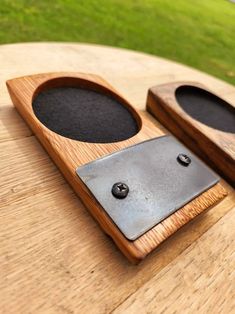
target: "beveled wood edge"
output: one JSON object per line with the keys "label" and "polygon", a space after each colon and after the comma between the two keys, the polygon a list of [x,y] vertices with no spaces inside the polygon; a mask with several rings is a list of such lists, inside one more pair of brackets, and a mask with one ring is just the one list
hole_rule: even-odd
{"label": "beveled wood edge", "polygon": [[[97,83],[111,89],[115,94],[116,92],[111,86],[98,76],[74,73],[53,73],[34,75],[27,77],[22,77],[7,81],[7,86],[11,97],[17,109],[27,122],[31,129],[38,137],[41,142],[71,185],[93,216],[98,222],[106,233],[111,236],[116,244],[131,262],[137,263],[147,255],[161,243],[182,226],[197,215],[223,198],[226,194],[225,189],[219,184],[204,193],[170,216],[161,223],[157,225],[135,241],[128,241],[112,221],[78,177],[75,174],[75,168],[67,170],[67,166],[60,157],[60,155],[55,153],[53,146],[53,137],[49,139],[52,132],[55,137],[62,137],[49,130],[40,124],[38,120],[35,124],[35,118],[32,118],[32,107],[31,112],[27,110],[27,106],[31,106],[34,94],[37,89],[43,82],[48,81],[48,77],[52,78],[63,77],[75,77],[80,76],[93,80]],[[22,96],[22,88],[30,89],[30,97]],[[192,214],[192,207],[199,203],[204,205],[195,209],[194,214]],[[172,228],[175,222],[178,225]],[[213,192],[214,188],[217,192]],[[65,142],[69,140],[66,138]]]}

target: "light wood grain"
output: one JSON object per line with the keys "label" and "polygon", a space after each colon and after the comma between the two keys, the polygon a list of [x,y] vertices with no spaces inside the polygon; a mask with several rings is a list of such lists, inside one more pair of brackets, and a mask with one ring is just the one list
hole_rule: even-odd
{"label": "light wood grain", "polygon": [[235,277],[234,267],[235,263],[235,208],[224,217],[171,263],[155,276],[113,312],[114,314],[123,313],[133,314],[138,313],[188,313],[234,313],[235,309],[235,291],[234,287]]}
{"label": "light wood grain", "polygon": [[[162,270],[235,206],[235,192],[224,180],[223,185],[230,193],[223,201],[189,223],[170,238],[138,266],[131,266],[111,241],[102,231],[66,183],[46,153],[24,123],[13,108],[5,84],[6,79],[36,73],[62,71],[79,71],[99,74],[107,80],[137,108],[144,113],[148,87],[173,81],[190,80],[200,81],[211,89],[215,89],[225,100],[230,101],[235,93],[234,87],[198,71],[157,57],[131,51],[93,45],[62,43],[21,44],[0,46],[0,108],[4,107],[11,111],[11,115],[6,115],[0,129],[0,170],[5,173],[1,178],[0,200],[4,197],[4,207],[0,201],[0,251],[1,278],[0,283],[1,294],[0,303],[1,313],[110,313],[147,282]],[[12,119],[16,121],[14,129],[21,128],[23,131],[19,139],[16,132],[12,134]],[[180,313],[181,307],[175,299],[169,306],[173,313],[176,307]],[[208,262],[208,270],[212,269],[208,253],[201,263],[202,268]],[[203,297],[213,298],[214,291],[203,289]],[[219,286],[221,295],[227,294],[222,282]],[[198,293],[192,301],[200,302],[202,295]],[[167,282],[166,289],[175,283],[173,278]],[[193,284],[194,278],[187,277],[187,285]],[[153,124],[164,130],[155,119],[151,118]],[[213,279],[217,280],[219,273],[213,273]],[[229,219],[225,218],[225,224],[229,223]],[[229,277],[224,274],[224,281]],[[146,297],[141,297],[143,304]],[[216,299],[213,306],[216,308]],[[200,240],[196,245],[200,246]]]}
{"label": "light wood grain", "polygon": [[2,279],[0,283],[1,294],[0,307],[3,313],[33,313],[37,312],[46,313],[66,313],[67,310],[84,313],[106,313],[110,311],[161,270],[230,210],[231,204],[235,203],[235,196],[228,184],[224,184],[229,194],[223,201],[201,216],[189,223],[174,235],[138,266],[131,266],[92,218],[68,185],[34,136],[0,144],[0,169],[4,179],[0,181],[1,212],[0,227],[1,251],[0,260]]}
{"label": "light wood grain", "polygon": [[[7,81],[8,89],[14,104],[19,112],[39,139],[68,181],[106,233],[111,236],[115,243],[131,262],[136,263],[142,260],[160,244],[185,224],[208,208],[220,201],[227,195],[226,191],[219,183],[168,217],[163,221],[134,241],[128,240],[120,231],[91,193],[86,187],[76,174],[76,168],[106,155],[112,153],[129,146],[163,134],[159,129],[155,127],[147,117],[138,112],[106,82],[102,78],[90,74],[74,73],[69,73],[53,73],[41,74],[14,79]],[[124,141],[104,144],[82,142],[69,139],[59,135],[46,127],[38,120],[33,111],[32,104],[34,98],[42,91],[47,89],[62,86],[76,86],[90,89],[110,95],[116,99],[121,103],[130,111],[137,122],[139,127],[139,132],[134,136]]]}
{"label": "light wood grain", "polygon": [[[192,150],[200,156],[208,163],[223,175],[231,184],[235,186],[235,134],[220,131],[212,128],[196,120],[187,114],[180,106],[176,99],[175,92],[181,86],[195,86],[211,93],[204,85],[196,82],[176,82],[153,87],[148,91],[147,107],[149,112],[150,112],[166,127],[178,138]],[[232,104],[227,104],[232,107]]]}
{"label": "light wood grain", "polygon": [[22,119],[19,114],[16,113],[14,108],[12,106],[6,105],[5,106],[4,104],[0,106],[0,118],[1,116],[0,123],[0,142],[3,142],[11,139],[13,140],[18,139],[24,137],[31,136],[32,134],[31,130],[27,127]]}

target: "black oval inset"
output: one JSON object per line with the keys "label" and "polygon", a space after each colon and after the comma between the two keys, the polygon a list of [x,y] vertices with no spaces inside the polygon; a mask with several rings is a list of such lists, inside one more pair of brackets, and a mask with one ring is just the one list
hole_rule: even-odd
{"label": "black oval inset", "polygon": [[230,105],[225,101],[217,96],[207,91],[197,87],[191,86],[180,86],[176,91],[176,98],[179,104],[185,111],[187,113],[195,119],[204,124],[210,127],[226,132],[235,133],[235,108]]}
{"label": "black oval inset", "polygon": [[46,127],[62,136],[72,139],[84,142],[97,143],[108,143],[120,141],[127,139],[135,135],[139,130],[136,120],[129,110],[123,105],[111,96],[106,95],[92,90],[74,87],[58,87],[43,91],[37,95],[33,102],[33,109],[36,116]]}

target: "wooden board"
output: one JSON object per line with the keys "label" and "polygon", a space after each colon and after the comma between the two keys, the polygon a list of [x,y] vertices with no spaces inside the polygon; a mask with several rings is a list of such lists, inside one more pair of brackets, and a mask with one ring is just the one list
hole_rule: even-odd
{"label": "wooden board", "polygon": [[153,114],[157,119],[188,147],[218,171],[219,171],[221,175],[228,179],[232,185],[235,185],[235,134],[227,132],[223,132],[214,128],[208,126],[198,121],[185,112],[177,102],[175,94],[178,88],[184,86],[194,86],[210,92],[205,86],[199,83],[189,82],[175,82],[153,87],[148,91],[147,106],[147,110]]}
{"label": "wooden board", "polygon": [[[43,313],[65,314],[70,313],[110,313],[119,308],[122,313],[131,313],[131,303],[121,306],[135,294],[147,285],[149,293],[156,293],[156,289],[161,287],[162,304],[157,297],[149,298],[144,292],[137,296],[140,309],[143,305],[151,312],[151,307],[162,308],[167,303],[168,312],[184,312],[185,308],[177,294],[181,289],[173,276],[166,276],[174,261],[174,270],[178,268],[182,284],[188,288],[193,286],[197,278],[201,278],[200,289],[187,289],[187,304],[204,304],[212,309],[217,309],[219,296],[219,308],[222,313],[228,313],[227,306],[232,300],[227,293],[234,290],[234,282],[229,279],[234,275],[234,269],[229,269],[223,256],[212,255],[213,252],[226,252],[234,265],[234,248],[231,244],[233,238],[230,213],[235,205],[235,190],[222,179],[221,183],[229,194],[219,203],[181,228],[138,265],[131,265],[114,244],[104,233],[66,182],[44,149],[15,109],[9,96],[5,81],[12,78],[37,73],[61,71],[75,71],[99,74],[109,82],[160,131],[160,135],[170,133],[155,118],[145,111],[147,90],[152,86],[178,80],[192,80],[201,82],[231,103],[235,96],[235,88],[225,82],[193,69],[162,58],[124,49],[94,45],[69,43],[22,43],[0,46],[0,168],[1,172],[0,187],[0,255],[1,273],[0,288],[1,292],[0,305],[1,312],[10,314]],[[197,271],[183,276],[184,270],[181,264],[185,257],[186,250],[191,252],[189,258],[193,261],[197,258]],[[226,233],[226,240],[218,242],[218,237],[224,229]],[[169,299],[169,287],[174,287],[174,296]],[[211,282],[215,282],[214,289],[207,289]],[[213,227],[214,238],[210,233],[204,237]],[[215,265],[222,265],[223,271],[219,268]],[[156,278],[155,282],[150,280]]]}
{"label": "wooden board", "polygon": [[[233,286],[235,281],[234,264],[234,249],[229,249],[235,246],[235,208],[209,230],[196,242],[176,259],[166,267],[135,293],[113,312],[115,314],[126,313],[130,314],[141,313],[172,313],[172,304],[174,304],[174,309],[179,309],[183,313],[234,313],[235,303],[235,291]],[[210,255],[211,267],[207,264],[202,265],[201,260],[209,258]],[[220,293],[222,288],[225,293]],[[223,243],[229,243],[226,247]],[[206,290],[206,293],[201,292]]]}
{"label": "wooden board", "polygon": [[[140,237],[134,241],[130,241],[122,234],[90,192],[77,176],[75,172],[77,167],[103,156],[142,141],[159,136],[160,131],[152,125],[146,117],[139,113],[105,81],[97,76],[84,74],[66,73],[51,73],[31,76],[14,79],[7,82],[8,87],[12,100],[19,112],[24,118],[32,129],[69,182],[107,234],[111,236],[113,240],[130,261],[135,263],[141,260],[167,238],[192,219],[199,214],[225,197],[227,193],[222,186],[218,184],[201,195],[170,216]],[[140,131],[133,137],[124,141],[107,144],[89,143],[72,140],[59,135],[51,131],[42,124],[35,115],[32,108],[32,101],[40,92],[47,89],[61,86],[76,86],[90,88],[113,96],[117,99],[131,111],[140,126]]]}

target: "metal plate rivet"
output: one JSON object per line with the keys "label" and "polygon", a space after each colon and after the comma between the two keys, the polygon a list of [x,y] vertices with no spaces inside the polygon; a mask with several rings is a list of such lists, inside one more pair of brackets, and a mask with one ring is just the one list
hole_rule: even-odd
{"label": "metal plate rivet", "polygon": [[112,192],[113,196],[119,199],[123,199],[124,198],[128,195],[129,191],[129,186],[128,188],[127,184],[120,182],[118,182],[114,184],[112,188]]}
{"label": "metal plate rivet", "polygon": [[181,165],[186,166],[190,166],[188,165],[192,162],[191,161],[190,157],[185,154],[181,154],[183,153],[180,154],[177,156],[177,160]]}

